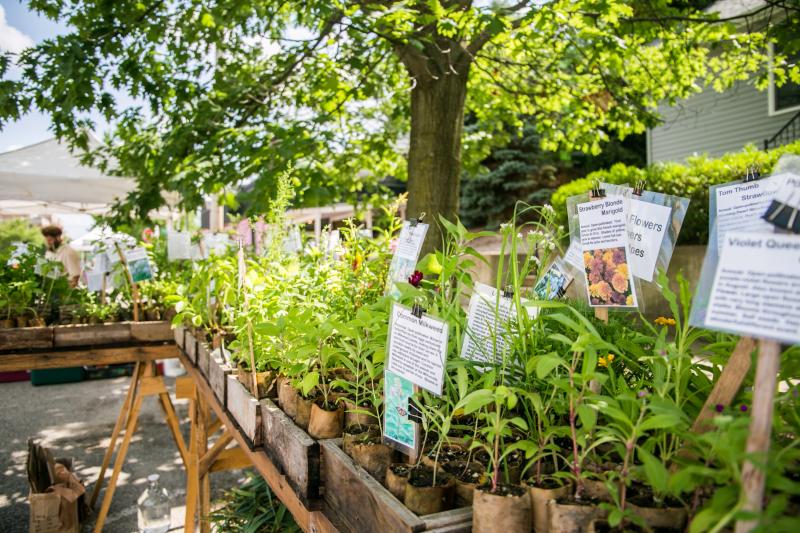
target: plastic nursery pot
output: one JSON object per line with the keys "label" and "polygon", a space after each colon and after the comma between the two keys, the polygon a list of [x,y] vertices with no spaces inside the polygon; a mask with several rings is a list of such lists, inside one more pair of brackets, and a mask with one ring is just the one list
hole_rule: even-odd
{"label": "plastic nursery pot", "polygon": [[365,406],[357,406],[353,400],[345,396],[340,402],[344,405],[345,413],[345,426],[356,425],[367,425],[376,424],[378,420],[374,413],[374,409],[371,405]]}
{"label": "plastic nursery pot", "polygon": [[298,392],[292,387],[289,379],[285,377],[278,377],[278,399],[281,408],[285,413],[288,416],[293,419],[295,418],[297,411],[297,403],[299,396]]}
{"label": "plastic nursery pot", "polygon": [[548,524],[549,520],[547,503],[551,500],[555,500],[568,497],[572,491],[572,487],[570,483],[560,486],[554,481],[545,483],[541,486],[536,486],[532,479],[527,482],[532,504],[533,530],[539,533],[544,533],[548,531]]}
{"label": "plastic nursery pot", "polygon": [[310,418],[308,426],[308,432],[311,437],[319,439],[326,439],[339,437],[342,432],[344,413],[344,409],[340,406],[332,410],[327,410],[314,403],[311,407]]}
{"label": "plastic nursery pot", "polygon": [[455,487],[455,479],[441,469],[437,469],[434,477],[434,469],[426,465],[421,464],[410,469],[404,495],[404,503],[407,508],[418,515],[424,515],[436,513],[446,510],[450,507]]}
{"label": "plastic nursery pot", "polygon": [[547,501],[548,525],[546,531],[553,533],[575,533],[587,531],[590,524],[593,520],[605,518],[608,514],[595,503],[585,500],[577,502],[568,498]]}
{"label": "plastic nursery pot", "polygon": [[312,406],[314,405],[314,399],[308,399],[304,398],[298,393],[296,405],[296,412],[294,418],[296,425],[307,431],[310,422]]}
{"label": "plastic nursery pot", "polygon": [[367,439],[363,439],[353,442],[349,446],[349,454],[351,458],[374,478],[383,484],[386,477],[386,472],[393,460],[394,455],[394,451],[390,446],[383,444],[379,436]]}
{"label": "plastic nursery pot", "polygon": [[457,460],[445,463],[442,467],[445,471],[453,476],[455,480],[455,507],[464,507],[472,505],[475,488],[484,481],[485,469],[480,463]]}
{"label": "plastic nursery pot", "polygon": [[499,484],[493,493],[491,485],[483,485],[476,488],[473,500],[473,514],[472,529],[474,533],[531,531],[531,502],[529,492],[526,488],[518,485],[511,485]]}
{"label": "plastic nursery pot", "polygon": [[385,487],[397,498],[402,501],[404,498],[405,490],[408,480],[410,466],[404,463],[391,463],[386,471]]}

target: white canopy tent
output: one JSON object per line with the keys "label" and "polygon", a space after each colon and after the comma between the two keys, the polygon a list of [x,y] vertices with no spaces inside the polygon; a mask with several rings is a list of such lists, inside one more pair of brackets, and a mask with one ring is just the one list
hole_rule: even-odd
{"label": "white canopy tent", "polygon": [[60,143],[54,138],[0,154],[0,215],[27,215],[63,213],[103,214],[116,199],[124,198],[136,186],[133,179],[107,176],[95,168],[82,165],[78,156],[72,154],[66,145]]}

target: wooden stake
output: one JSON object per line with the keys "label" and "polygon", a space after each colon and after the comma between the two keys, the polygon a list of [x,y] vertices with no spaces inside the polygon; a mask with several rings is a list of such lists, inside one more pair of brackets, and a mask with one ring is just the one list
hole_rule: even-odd
{"label": "wooden stake", "polygon": [[[760,514],[764,499],[766,466],[771,436],[775,392],[780,364],[780,347],[779,342],[761,339],[759,343],[759,349],[752,404],[750,411],[751,421],[746,450],[747,456],[742,469],[743,488],[745,499],[743,510],[751,513]],[[736,523],[735,533],[745,533],[751,531],[758,525],[758,518],[750,520],[741,520]]]}
{"label": "wooden stake", "polygon": [[134,282],[128,267],[127,261],[118,243],[115,242],[114,244],[118,254],[131,289],[133,304],[133,322],[139,322],[139,298],[138,285]]}
{"label": "wooden stake", "polygon": [[691,427],[691,431],[697,433],[703,433],[712,428],[708,423],[716,414],[716,405],[728,406],[738,392],[751,367],[751,355],[756,345],[755,340],[749,337],[742,337],[738,342],[715,384],[702,409]]}
{"label": "wooden stake", "polygon": [[248,319],[248,331],[247,329],[248,337],[249,360],[252,377],[252,394],[255,399],[259,400],[257,379],[255,361],[253,345],[253,335],[252,324]]}
{"label": "wooden stake", "polygon": [[608,308],[606,307],[594,307],[594,313],[596,318],[607,324],[609,319]]}

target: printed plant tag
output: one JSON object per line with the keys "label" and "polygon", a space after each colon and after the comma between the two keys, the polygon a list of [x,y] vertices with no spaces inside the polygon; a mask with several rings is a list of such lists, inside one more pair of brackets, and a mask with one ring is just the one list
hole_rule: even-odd
{"label": "printed plant tag", "polygon": [[170,261],[192,259],[192,249],[191,236],[189,232],[183,232],[169,231],[167,237],[167,244],[168,260]]}
{"label": "printed plant tag", "polygon": [[231,241],[229,235],[225,233],[216,233],[212,234],[208,233],[203,236],[203,238],[206,256],[215,255],[222,255],[226,254],[231,244]]}
{"label": "printed plant tag", "polygon": [[388,354],[386,368],[390,371],[418,386],[438,395],[442,394],[449,328],[446,322],[424,314],[419,318],[414,316],[410,308],[394,303],[389,328]]}
{"label": "printed plant tag", "polygon": [[[541,300],[551,300],[556,299],[562,295],[573,280],[573,276],[569,273],[564,261],[560,258],[556,258],[533,288],[533,292],[536,297]],[[582,268],[581,264],[578,268]],[[577,257],[580,258],[580,253]]]}
{"label": "printed plant tag", "polygon": [[151,279],[153,276],[145,248],[137,247],[125,253],[125,255],[128,269],[131,275],[133,282],[136,283]]}
{"label": "printed plant tag", "polygon": [[716,205],[717,250],[720,254],[726,234],[731,231],[740,232],[752,232],[769,233],[773,232],[773,226],[761,217],[769,206],[775,194],[782,186],[789,175],[780,174],[758,180],[715,187],[714,194]]}
{"label": "printed plant tag", "polygon": [[416,223],[414,226],[410,221],[406,221],[403,225],[399,237],[397,238],[396,249],[390,266],[389,275],[389,279],[387,285],[387,292],[394,300],[400,295],[400,291],[395,287],[395,282],[400,282],[407,281],[415,269],[418,259],[428,228],[428,224],[422,223]]}
{"label": "printed plant tag", "polygon": [[794,344],[800,342],[800,235],[769,234],[748,232],[728,232],[725,237],[711,292],[705,320],[705,327],[756,337],[772,339]]}
{"label": "printed plant tag", "polygon": [[384,437],[391,444],[399,448],[406,453],[415,453],[417,448],[417,426],[408,416],[409,403],[414,393],[414,388],[412,382],[387,370],[384,373],[384,395],[385,399],[384,418]]}
{"label": "printed plant tag", "polygon": [[[505,351],[508,339],[508,326],[514,318],[515,312],[513,299],[505,296],[496,289],[488,285],[478,282],[475,286],[470,300],[467,325],[462,346],[461,359],[483,362],[496,363]],[[528,307],[527,312],[534,317],[538,310],[534,307]]]}
{"label": "printed plant tag", "polygon": [[583,254],[583,266],[586,279],[587,291],[590,305],[594,307],[637,307],[637,300],[627,253],[628,244],[626,203],[622,196],[612,195],[593,201],[582,203],[577,206],[580,230],[580,238]]}
{"label": "printed plant tag", "polygon": [[103,279],[106,273],[93,270],[85,272],[87,290],[91,292],[101,292],[103,288]]}
{"label": "printed plant tag", "polygon": [[298,254],[302,249],[302,240],[299,227],[297,226],[292,226],[288,231],[283,241],[283,252],[288,255]]}
{"label": "printed plant tag", "polygon": [[656,267],[659,251],[669,226],[672,208],[632,198],[630,204],[628,219],[628,252],[632,274],[637,277],[651,283]]}
{"label": "printed plant tag", "polygon": [[581,272],[584,268],[580,241],[576,239],[572,239],[564,257],[565,262],[572,266]]}

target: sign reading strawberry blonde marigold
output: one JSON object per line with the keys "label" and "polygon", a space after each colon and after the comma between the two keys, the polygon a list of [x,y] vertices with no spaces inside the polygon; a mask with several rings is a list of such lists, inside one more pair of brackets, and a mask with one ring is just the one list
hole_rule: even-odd
{"label": "sign reading strawberry blonde marigold", "polygon": [[593,305],[622,306],[634,306],[628,266],[624,247],[617,248],[599,249],[591,251],[585,251],[583,255],[584,265],[591,303]]}

